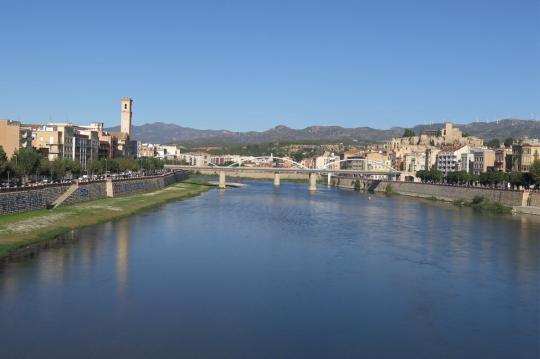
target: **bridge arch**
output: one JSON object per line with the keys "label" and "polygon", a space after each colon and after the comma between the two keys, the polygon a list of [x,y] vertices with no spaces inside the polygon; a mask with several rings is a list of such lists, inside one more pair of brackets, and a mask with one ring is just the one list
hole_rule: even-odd
{"label": "bridge arch", "polygon": [[325,165],[318,168],[316,169],[321,170],[327,170],[331,167],[341,163],[348,162],[356,162],[365,163],[367,167],[363,170],[368,170],[367,166],[371,165],[372,166],[376,166],[383,169],[387,170],[392,173],[397,172],[395,169],[381,162],[365,159],[342,159],[344,160],[339,160],[330,162]]}
{"label": "bridge arch", "polygon": [[276,159],[281,161],[290,163],[301,169],[308,169],[307,167],[299,163],[287,158],[285,158],[274,156],[261,156],[257,157],[254,157],[243,160],[238,161],[231,164],[226,167],[241,166],[242,163],[250,161],[265,160],[272,160]]}

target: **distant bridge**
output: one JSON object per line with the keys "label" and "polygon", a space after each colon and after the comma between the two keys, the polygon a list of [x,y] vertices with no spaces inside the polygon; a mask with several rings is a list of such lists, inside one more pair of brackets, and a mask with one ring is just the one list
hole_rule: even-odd
{"label": "distant bridge", "polygon": [[[380,162],[363,159],[354,159],[342,160],[330,162],[320,168],[307,168],[301,164],[288,159],[271,156],[265,156],[237,162],[227,166],[210,165],[206,166],[170,165],[165,165],[165,168],[172,169],[179,169],[191,171],[200,171],[211,172],[219,174],[219,188],[225,188],[226,184],[226,173],[236,173],[240,172],[247,173],[274,173],[274,186],[280,186],[280,174],[293,173],[301,173],[308,174],[309,180],[309,185],[308,189],[312,191],[316,190],[316,181],[317,175],[327,174],[329,184],[332,175],[351,175],[364,178],[372,178],[394,180],[400,178],[401,172],[394,169]],[[250,167],[242,166],[246,161],[265,162],[275,164],[282,162],[292,163],[293,167]],[[345,162],[353,162],[355,168],[345,169],[341,169],[340,165]]]}

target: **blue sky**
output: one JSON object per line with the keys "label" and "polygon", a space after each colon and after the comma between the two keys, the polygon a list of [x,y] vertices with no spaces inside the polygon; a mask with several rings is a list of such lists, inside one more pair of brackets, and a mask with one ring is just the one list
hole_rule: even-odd
{"label": "blue sky", "polygon": [[242,130],[263,130],[279,124],[300,128],[314,124],[386,128],[446,120],[465,122],[511,117],[522,118],[540,117],[540,0],[489,1],[464,0],[296,1],[205,1],[14,1],[0,0],[0,118],[20,119],[24,122],[69,121],[76,123],[101,121],[110,126],[119,123],[119,101],[122,96],[134,97],[134,124],[160,121],[198,128]]}

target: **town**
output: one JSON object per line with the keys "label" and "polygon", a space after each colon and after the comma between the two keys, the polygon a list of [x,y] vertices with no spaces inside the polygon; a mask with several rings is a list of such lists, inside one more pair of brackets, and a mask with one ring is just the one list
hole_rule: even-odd
{"label": "town", "polygon": [[482,139],[466,134],[449,122],[442,128],[433,128],[417,134],[406,129],[402,137],[397,137],[385,142],[360,145],[337,143],[316,144],[296,143],[280,143],[245,145],[234,148],[212,147],[190,148],[180,144],[153,144],[134,139],[132,134],[133,100],[124,96],[121,100],[120,131],[114,132],[106,130],[102,122],[95,122],[88,125],[78,125],[66,123],[26,124],[9,120],[0,120],[0,176],[3,188],[50,181],[62,181],[76,179],[94,179],[106,176],[130,175],[144,171],[153,173],[163,168],[164,164],[177,164],[197,167],[218,166],[271,167],[289,168],[361,170],[367,160],[375,168],[390,168],[400,172],[400,181],[486,186],[501,188],[534,188],[540,184],[540,140],[528,138]]}

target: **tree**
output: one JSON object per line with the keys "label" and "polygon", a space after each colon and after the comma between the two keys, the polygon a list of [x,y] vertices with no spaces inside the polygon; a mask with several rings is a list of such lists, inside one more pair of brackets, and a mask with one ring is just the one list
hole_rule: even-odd
{"label": "tree", "polygon": [[487,147],[494,149],[500,148],[500,140],[496,138],[491,140],[486,143]]}
{"label": "tree", "polygon": [[458,183],[458,176],[456,172],[449,172],[446,177],[446,179],[447,183],[451,184],[455,184]]}
{"label": "tree", "polygon": [[304,156],[302,152],[296,152],[291,155],[291,156],[294,161],[298,163],[300,163],[304,158]]}
{"label": "tree", "polygon": [[7,160],[7,156],[2,146],[0,144],[0,166],[4,164]]}
{"label": "tree", "polygon": [[485,185],[492,185],[496,183],[496,178],[495,180],[494,172],[484,172],[480,174],[479,179],[480,184]]}
{"label": "tree", "polygon": [[458,183],[462,185],[468,183],[470,180],[470,176],[468,172],[464,170],[463,170],[456,173]]}
{"label": "tree", "polygon": [[104,161],[99,160],[95,160],[90,162],[87,164],[87,172],[91,175],[99,175],[103,174],[104,170]]}
{"label": "tree", "polygon": [[510,183],[514,186],[524,186],[526,182],[525,183],[525,178],[522,172],[512,172],[510,176]]}
{"label": "tree", "polygon": [[82,169],[79,161],[70,160],[66,158],[63,162],[65,169],[65,171],[71,173],[72,177],[75,178],[79,177],[82,171]]}
{"label": "tree", "polygon": [[434,169],[433,169],[429,171],[429,176],[432,182],[439,183],[441,182],[443,178],[443,174],[441,171]]}
{"label": "tree", "polygon": [[57,181],[63,179],[66,173],[66,168],[65,163],[63,160],[59,159],[55,159],[54,161],[50,162],[50,169],[49,167],[50,174],[53,180]]}
{"label": "tree", "polygon": [[413,137],[415,136],[415,132],[411,129],[405,129],[404,132],[403,137]]}
{"label": "tree", "polygon": [[10,161],[14,163],[16,168],[18,169],[18,174],[21,176],[26,177],[34,173],[39,166],[40,161],[42,158],[42,156],[31,148],[21,148],[20,150],[16,151],[11,160]]}
{"label": "tree", "polygon": [[509,147],[511,147],[514,142],[514,139],[511,137],[509,137],[504,140],[504,146],[508,148]]}
{"label": "tree", "polygon": [[533,183],[537,185],[540,185],[540,160],[536,159],[532,164],[529,171],[532,180],[532,184]]}
{"label": "tree", "polygon": [[49,160],[45,158],[40,161],[40,165],[38,171],[39,175],[50,177],[51,175],[51,164]]}

